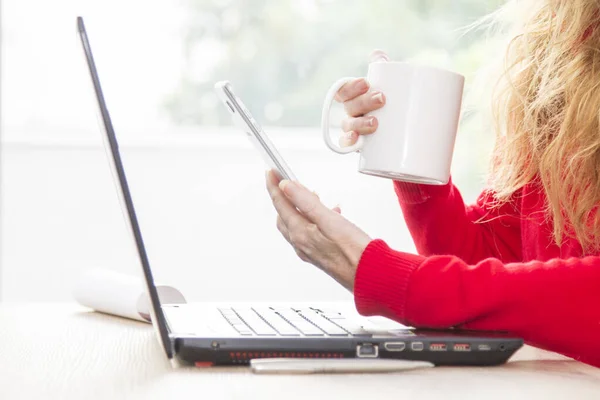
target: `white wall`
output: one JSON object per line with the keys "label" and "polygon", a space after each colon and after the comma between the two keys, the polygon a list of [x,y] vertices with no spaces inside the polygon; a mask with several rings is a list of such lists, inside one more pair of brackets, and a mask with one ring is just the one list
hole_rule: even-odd
{"label": "white wall", "polygon": [[[72,284],[78,273],[89,267],[101,267],[129,273],[137,272],[137,262],[124,225],[94,117],[96,107],[75,31],[75,15],[84,14],[109,107],[122,144],[127,168],[156,277],[177,286],[192,300],[250,299],[305,300],[309,296],[322,300],[350,299],[349,295],[316,269],[299,261],[274,227],[275,216],[264,188],[263,165],[240,132],[206,128],[190,131],[172,125],[164,112],[163,101],[180,80],[184,64],[182,26],[188,16],[183,2],[64,0],[52,2],[37,0],[3,0],[2,21],[2,124],[0,205],[2,220],[0,298],[5,301],[69,301]],[[267,129],[301,181],[317,191],[330,207],[341,202],[343,213],[374,237],[382,237],[399,250],[414,250],[389,181],[356,173],[357,155],[341,157],[327,151],[315,130],[289,130]],[[465,198],[472,201],[477,191],[472,178],[465,179],[465,170],[479,165],[471,161],[481,156],[481,142],[459,136],[453,171],[455,180],[466,189]],[[135,20],[137,29],[131,30],[131,20]]]}
{"label": "white wall", "polygon": [[[275,215],[264,187],[264,165],[240,132],[221,132],[217,134],[174,136],[168,140],[123,141],[122,149],[135,203],[139,210],[141,224],[157,279],[178,286],[190,300],[304,300],[311,298],[322,300],[350,300],[350,296],[333,281],[315,268],[300,261],[275,228]],[[138,267],[133,245],[127,234],[98,131],[83,132],[79,140],[5,139],[3,146],[2,191],[2,296],[4,301],[64,301],[69,299],[74,278],[86,268],[100,267],[128,273],[137,273]],[[326,151],[315,131],[274,132],[272,136],[298,177],[308,186],[315,189],[329,206],[340,203],[344,214],[375,237],[382,237],[399,249],[414,250],[400,213],[390,181],[361,175],[356,172],[356,155],[342,157]]]}

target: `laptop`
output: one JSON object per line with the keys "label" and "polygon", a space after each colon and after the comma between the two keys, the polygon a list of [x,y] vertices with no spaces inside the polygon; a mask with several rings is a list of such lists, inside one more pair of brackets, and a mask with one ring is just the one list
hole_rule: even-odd
{"label": "laptop", "polygon": [[222,365],[248,365],[251,360],[264,358],[367,359],[393,359],[426,361],[438,365],[495,365],[505,363],[523,344],[523,340],[500,332],[473,332],[457,330],[422,330],[410,328],[381,317],[369,318],[360,316],[351,304],[337,308],[324,304],[225,304],[219,305],[198,303],[176,304],[161,304],[154,280],[120,154],[118,143],[103,93],[83,19],[77,17],[78,32],[95,92],[103,127],[102,135],[127,224],[133,236],[151,305],[151,320],[166,356],[178,364],[190,364],[204,367]]}

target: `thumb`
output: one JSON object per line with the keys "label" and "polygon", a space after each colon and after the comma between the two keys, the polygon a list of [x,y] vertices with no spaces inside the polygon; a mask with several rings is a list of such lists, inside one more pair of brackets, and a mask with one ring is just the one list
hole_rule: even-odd
{"label": "thumb", "polygon": [[380,49],[376,49],[371,52],[371,53],[369,57],[369,62],[386,62],[391,60],[385,51]]}
{"label": "thumb", "polygon": [[324,235],[330,238],[338,236],[346,230],[345,224],[347,221],[337,212],[328,208],[320,202],[317,196],[313,193],[294,181],[282,180],[279,186],[287,198],[308,220],[318,226]]}

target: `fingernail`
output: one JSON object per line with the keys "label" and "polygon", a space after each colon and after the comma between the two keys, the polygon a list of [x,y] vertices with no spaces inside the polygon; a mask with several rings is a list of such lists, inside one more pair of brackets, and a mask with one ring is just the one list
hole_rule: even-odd
{"label": "fingernail", "polygon": [[383,93],[379,92],[376,92],[372,97],[375,102],[381,104],[383,104],[385,100],[384,99]]}
{"label": "fingernail", "polygon": [[290,181],[285,179],[280,181],[279,186],[280,190],[281,190],[285,193],[286,193],[286,189],[288,193],[292,185]]}
{"label": "fingernail", "polygon": [[364,79],[360,79],[357,84],[357,88],[360,90],[364,90],[368,89],[369,86],[367,80],[363,78]]}
{"label": "fingernail", "polygon": [[368,126],[373,127],[375,124],[375,117],[370,117],[369,119],[368,117],[367,124]]}
{"label": "fingernail", "polygon": [[357,136],[356,132],[352,131],[346,134],[346,138],[347,138],[349,144],[352,144],[355,140],[357,137]]}

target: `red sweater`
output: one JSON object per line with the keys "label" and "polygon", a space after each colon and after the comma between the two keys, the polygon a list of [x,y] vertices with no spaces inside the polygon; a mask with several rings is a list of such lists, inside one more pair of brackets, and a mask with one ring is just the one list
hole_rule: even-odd
{"label": "red sweater", "polygon": [[544,213],[544,194],[533,183],[514,195],[513,202],[494,208],[492,192],[483,192],[475,205],[466,206],[455,185],[431,186],[394,182],[395,187],[405,219],[420,256],[392,250],[381,240],[373,240],[364,251],[357,270],[354,292],[357,309],[362,315],[381,315],[411,326],[436,328],[457,327],[481,330],[503,330],[523,338],[528,344],[563,354],[600,368],[600,255],[583,257],[581,245],[574,239],[559,247],[552,241],[552,227]]}

